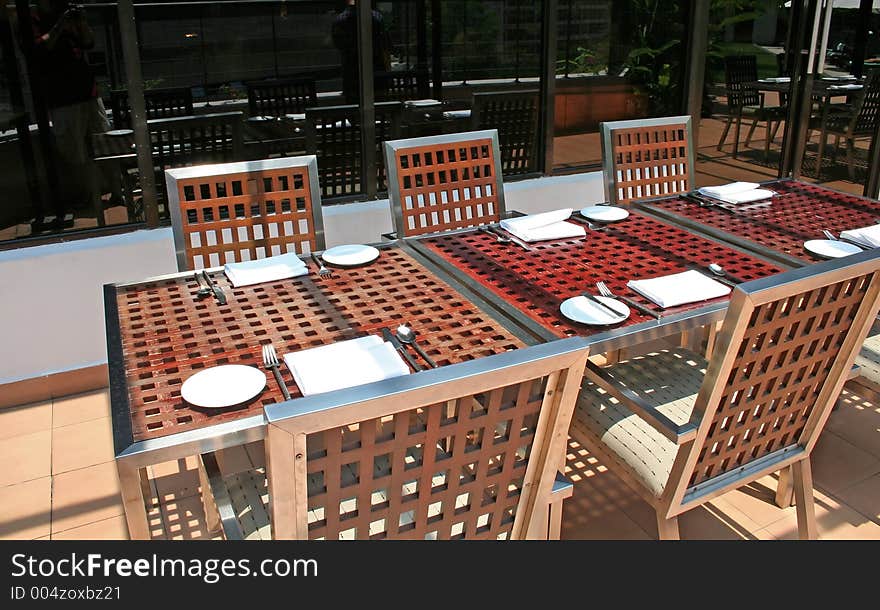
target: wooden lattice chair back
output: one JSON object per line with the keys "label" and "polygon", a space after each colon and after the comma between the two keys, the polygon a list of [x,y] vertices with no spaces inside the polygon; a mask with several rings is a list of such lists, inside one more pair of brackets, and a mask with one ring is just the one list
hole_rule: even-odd
{"label": "wooden lattice chair back", "polygon": [[303,114],[307,108],[313,106],[317,103],[316,81],[311,78],[288,78],[246,83],[250,116],[266,116],[283,117],[289,114]]}
{"label": "wooden lattice chair back", "polygon": [[677,116],[601,123],[602,151],[605,179],[606,198],[609,203],[626,204],[653,198],[666,197],[692,190],[694,180],[694,157],[690,116]]}
{"label": "wooden lattice chair back", "polygon": [[755,86],[748,86],[744,83],[754,82],[758,80],[757,65],[757,59],[755,55],[736,55],[724,57],[726,94],[728,101],[728,106],[731,111],[739,111],[746,106],[759,106],[761,101],[759,92]]}
{"label": "wooden lattice chair back", "polygon": [[[144,98],[146,114],[146,119],[153,119],[186,116],[190,116],[194,114],[193,105],[192,90],[188,87],[149,89],[144,91]],[[118,129],[131,127],[131,113],[128,94],[127,90],[112,90],[111,95],[111,106],[114,127]]]}
{"label": "wooden lattice chair back", "polygon": [[388,191],[397,237],[405,237],[492,223],[504,218],[505,209],[498,133],[495,129],[398,140],[385,143],[386,165],[388,169]]}
{"label": "wooden lattice chair back", "polygon": [[267,463],[272,528],[276,539],[457,539],[540,538],[546,536],[546,503],[567,445],[567,432],[589,351],[584,340],[574,338],[522,349],[396,379],[392,386],[385,382],[299,400],[265,407],[268,424]]}
{"label": "wooden lattice chair back", "polygon": [[[306,117],[305,135],[307,153],[317,156],[322,193],[325,199],[357,196],[365,191],[361,144],[361,120],[360,107],[356,105],[335,106],[308,108],[305,113]],[[379,192],[386,190],[386,172],[382,147],[385,141],[398,139],[401,132],[403,105],[399,102],[380,102],[375,104],[376,174],[374,178]]]}
{"label": "wooden lattice chair back", "polygon": [[528,174],[537,171],[537,138],[539,114],[540,91],[534,90],[477,93],[473,94],[472,121],[473,129],[498,129],[502,168],[504,175]]}
{"label": "wooden lattice chair back", "polygon": [[173,169],[165,172],[178,269],[182,271],[220,266],[227,263],[253,260],[290,252],[304,253],[324,249],[324,234],[316,162],[312,155],[267,160],[210,165]]}
{"label": "wooden lattice chair back", "polygon": [[164,169],[199,164],[237,161],[242,158],[243,143],[242,134],[242,112],[226,112],[187,117],[177,117],[148,120],[148,127],[151,137],[152,150],[157,167]]}
{"label": "wooden lattice chair back", "polygon": [[410,70],[376,72],[374,77],[375,81],[376,101],[397,101],[404,102],[408,100],[424,99],[429,96],[429,78],[427,69],[414,69]]}
{"label": "wooden lattice chair back", "polygon": [[880,116],[880,71],[874,71],[869,74],[866,80],[864,87],[858,99],[857,112],[854,117],[850,130],[853,136],[873,136],[877,127],[878,116]]}
{"label": "wooden lattice chair back", "polygon": [[806,267],[750,283],[735,290],[693,411],[690,424],[697,428],[694,440],[680,446],[665,493],[671,503],[670,516],[809,456],[820,434],[880,306],[880,251],[867,251],[853,256]]}

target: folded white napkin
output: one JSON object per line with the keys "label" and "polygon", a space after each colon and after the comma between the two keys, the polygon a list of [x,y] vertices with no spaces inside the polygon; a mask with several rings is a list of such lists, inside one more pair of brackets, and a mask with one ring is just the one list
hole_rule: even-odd
{"label": "folded white napkin", "polygon": [[849,83],[851,84],[847,84],[833,85],[828,87],[828,90],[858,90],[863,88],[863,85],[854,83]]}
{"label": "folded white napkin", "polygon": [[524,241],[529,242],[585,236],[586,232],[583,226],[564,221],[571,216],[573,210],[569,208],[503,220],[499,223],[502,228]]}
{"label": "folded white napkin", "polygon": [[250,285],[264,282],[290,278],[308,274],[308,266],[295,254],[290,253],[256,260],[236,263],[229,263],[224,266],[224,272],[234,287]]}
{"label": "folded white napkin", "polygon": [[854,241],[863,244],[867,247],[872,248],[880,247],[880,224],[849,230],[841,231],[840,236]]}
{"label": "folded white napkin", "polygon": [[442,104],[439,100],[433,99],[420,99],[418,100],[408,100],[404,103],[409,106],[430,106]]}
{"label": "folded white napkin", "polygon": [[632,280],[627,283],[629,287],[663,308],[671,307],[687,303],[696,302],[715,298],[729,294],[732,289],[728,286],[716,281],[696,270],[690,270],[685,272],[643,280]]}
{"label": "folded white napkin", "polygon": [[410,373],[408,366],[391,344],[374,335],[364,337],[286,354],[283,358],[303,395],[317,394],[405,375]]}
{"label": "folded white napkin", "polygon": [[466,110],[457,110],[447,111],[443,112],[443,118],[449,119],[456,118],[466,118],[471,116],[471,110],[464,109]]}
{"label": "folded white napkin", "polygon": [[294,120],[305,120],[306,116],[305,113],[292,113],[290,114],[285,114],[286,118]]}
{"label": "folded white napkin", "polygon": [[728,184],[716,186],[704,187],[698,189],[698,193],[729,203],[743,203],[761,200],[771,198],[775,193],[769,190],[760,188],[760,184],[748,182],[736,182]]}
{"label": "folded white napkin", "polygon": [[762,82],[790,82],[790,77],[786,76],[781,76],[779,77],[768,77],[759,80]]}

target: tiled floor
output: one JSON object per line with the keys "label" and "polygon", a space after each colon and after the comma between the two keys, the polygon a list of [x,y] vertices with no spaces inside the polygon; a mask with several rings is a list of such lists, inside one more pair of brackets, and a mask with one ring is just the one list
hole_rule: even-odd
{"label": "tiled floor", "polygon": [[[0,410],[0,520],[0,539],[119,539],[127,536],[111,444],[108,398],[105,390],[47,402]],[[832,415],[813,456],[817,519],[821,539],[880,539],[880,406],[847,392]],[[562,537],[572,539],[645,539],[657,537],[652,508],[585,449],[571,442],[568,459],[568,475],[575,483],[575,496],[565,503]],[[687,512],[681,519],[681,534],[684,539],[784,539],[798,536],[794,508],[780,509],[773,502],[776,478],[768,476],[754,484],[729,493],[700,508]],[[194,458],[151,467],[152,493],[149,518],[153,538],[202,539],[213,537],[206,531]],[[227,468],[245,469],[261,460],[254,446],[224,456],[235,463]]]}

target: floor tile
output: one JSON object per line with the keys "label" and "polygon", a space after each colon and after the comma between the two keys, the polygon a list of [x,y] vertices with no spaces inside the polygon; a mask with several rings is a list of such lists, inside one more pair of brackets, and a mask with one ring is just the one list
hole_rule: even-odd
{"label": "floor tile", "polygon": [[11,407],[0,409],[0,439],[4,439],[33,433],[50,429],[52,424],[52,401],[43,401],[16,407]]}
{"label": "floor tile", "polygon": [[7,486],[0,487],[0,539],[14,539],[21,540],[38,538],[48,535],[50,531],[51,513],[51,476]]}
{"label": "floor tile", "polygon": [[57,533],[52,534],[52,540],[128,540],[128,532],[126,522],[124,516],[117,516],[93,522]]}
{"label": "floor tile", "polygon": [[105,417],[58,428],[53,429],[52,473],[56,474],[103,463],[114,459],[112,435],[110,419]]}
{"label": "floor tile", "polygon": [[124,514],[115,462],[105,463],[54,475],[52,506],[52,533],[59,532],[111,517]]}
{"label": "floor tile", "polygon": [[109,391],[105,389],[100,391],[83,393],[77,395],[55,399],[53,403],[53,427],[56,428],[110,416]]}
{"label": "floor tile", "polygon": [[[855,539],[870,540],[880,540],[880,526],[852,508],[818,491],[815,495],[815,509],[819,539],[828,540],[851,540]],[[765,528],[767,532],[778,539],[791,540],[798,538],[798,530],[796,513],[792,512],[782,519]]]}
{"label": "floor tile", "polygon": [[877,523],[880,524],[880,474],[876,474],[841,491],[835,493],[835,497],[863,515]]}
{"label": "floor tile", "polygon": [[860,449],[880,458],[880,405],[851,391],[844,391],[838,403],[839,407],[830,414],[825,429],[842,438]]}
{"label": "floor tile", "polygon": [[828,430],[824,430],[811,455],[812,472],[814,481],[814,486],[830,493],[834,493],[880,472],[880,459],[873,455],[859,448]]}
{"label": "floor tile", "polygon": [[777,487],[777,475],[767,475],[747,485],[728,492],[712,501],[721,511],[730,508],[744,514],[754,523],[756,528],[761,529],[785,517],[794,511],[793,507],[782,508],[776,505],[775,498]]}
{"label": "floor tile", "polygon": [[4,486],[49,476],[51,471],[51,457],[52,435],[50,429],[38,432],[0,440],[0,463],[4,464],[0,471],[0,486]]}
{"label": "floor tile", "polygon": [[168,500],[185,498],[199,493],[198,463],[196,456],[190,456],[185,459],[166,462],[151,466],[149,470],[151,479],[154,483],[157,494],[161,502]]}

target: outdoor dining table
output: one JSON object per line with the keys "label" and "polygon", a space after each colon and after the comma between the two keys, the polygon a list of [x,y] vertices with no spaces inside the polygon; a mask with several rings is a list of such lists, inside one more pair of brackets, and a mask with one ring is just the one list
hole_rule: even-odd
{"label": "outdoor dining table", "polygon": [[716,238],[789,266],[802,266],[820,260],[804,249],[804,242],[815,239],[824,239],[823,229],[837,234],[841,231],[880,224],[880,201],[837,191],[826,187],[795,180],[784,179],[764,182],[761,186],[776,193],[771,199],[743,204],[720,203],[705,207],[689,199],[677,197],[641,202],[639,207],[691,231]]}
{"label": "outdoor dining table", "polygon": [[[378,333],[384,326],[393,330],[405,321],[417,332],[420,344],[438,366],[481,358],[539,342],[533,335],[495,315],[475,298],[465,297],[454,279],[426,266],[419,255],[400,242],[379,244],[380,257],[363,267],[335,269],[331,278],[313,272],[306,276],[233,288],[220,267],[208,271],[227,297],[227,305],[220,305],[212,298],[196,299],[199,287],[193,272],[183,272],[127,284],[108,284],[104,289],[114,447],[126,517],[132,538],[148,538],[145,504],[146,466],[263,439],[265,432],[263,405],[284,401],[281,390],[270,373],[263,393],[244,405],[214,410],[191,406],[181,398],[181,386],[188,377],[205,368],[225,364],[243,364],[261,367],[261,345],[271,342],[281,354]],[[282,366],[282,375],[293,399],[301,396],[291,374]]]}
{"label": "outdoor dining table", "polygon": [[[197,371],[227,363],[261,367],[261,345],[271,342],[281,354],[382,332],[407,322],[416,332],[423,349],[441,367],[568,336],[586,336],[596,352],[613,350],[722,320],[729,297],[667,309],[659,320],[634,310],[628,320],[611,328],[582,326],[563,319],[558,304],[605,279],[612,290],[626,293],[625,281],[718,263],[743,282],[780,272],[784,267],[713,239],[699,236],[650,215],[635,213],[602,231],[588,231],[586,237],[533,244],[529,252],[500,244],[493,235],[474,229],[377,244],[381,256],[366,266],[334,269],[332,277],[321,276],[311,267],[307,276],[233,288],[220,267],[208,271],[227,297],[225,306],[211,298],[197,299],[199,284],[191,271],[131,283],[109,284],[104,288],[114,449],[126,517],[132,538],[148,538],[149,532],[144,497],[150,497],[146,466],[261,440],[265,436],[264,405],[284,401],[281,389],[270,374],[263,392],[244,405],[214,410],[191,406],[181,396],[182,383]],[[301,395],[287,367],[280,367],[293,401]],[[650,303],[629,292],[627,296]]]}

